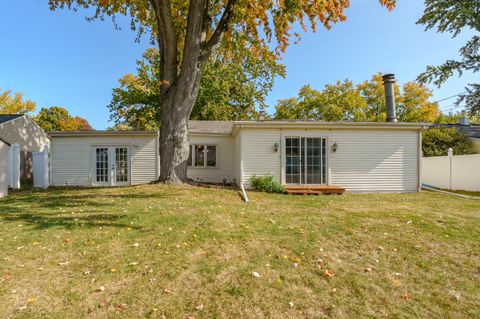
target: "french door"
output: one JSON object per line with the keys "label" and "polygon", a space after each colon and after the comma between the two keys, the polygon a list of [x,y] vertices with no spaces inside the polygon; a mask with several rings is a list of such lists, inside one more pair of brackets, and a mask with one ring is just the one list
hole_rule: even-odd
{"label": "french door", "polygon": [[99,146],[93,148],[92,152],[93,162],[93,185],[100,186],[115,186],[130,185],[130,171],[129,148],[125,146]]}
{"label": "french door", "polygon": [[327,184],[327,167],[326,144],[326,138],[312,137],[287,137],[285,140],[285,180],[286,184],[313,184],[318,185]]}

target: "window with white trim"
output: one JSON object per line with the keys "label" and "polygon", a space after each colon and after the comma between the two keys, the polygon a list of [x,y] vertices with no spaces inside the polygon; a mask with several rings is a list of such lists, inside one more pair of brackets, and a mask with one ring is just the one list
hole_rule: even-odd
{"label": "window with white trim", "polygon": [[216,167],[217,160],[216,157],[216,145],[200,144],[191,144],[189,149],[189,153],[188,166],[195,167]]}

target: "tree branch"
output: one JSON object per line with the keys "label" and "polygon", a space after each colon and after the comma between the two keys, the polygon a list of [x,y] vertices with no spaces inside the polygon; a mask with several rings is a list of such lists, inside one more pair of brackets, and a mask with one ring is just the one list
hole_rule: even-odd
{"label": "tree branch", "polygon": [[170,0],[150,0],[155,13],[157,29],[157,39],[161,58],[160,65],[160,78],[163,91],[167,90],[173,83],[177,76],[177,69],[178,65],[177,56],[177,40],[173,21],[170,10],[171,7]]}
{"label": "tree branch", "polygon": [[234,12],[234,8],[238,0],[229,0],[221,18],[214,32],[209,40],[205,44],[202,49],[201,58],[203,60],[207,60],[212,52],[214,46],[218,43],[225,32],[227,31]]}

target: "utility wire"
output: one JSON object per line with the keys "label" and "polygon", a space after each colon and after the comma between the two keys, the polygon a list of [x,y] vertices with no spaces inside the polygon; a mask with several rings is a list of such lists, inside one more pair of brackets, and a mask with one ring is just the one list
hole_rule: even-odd
{"label": "utility wire", "polygon": [[445,101],[451,99],[455,97],[457,97],[463,94],[467,93],[468,92],[463,92],[458,94],[442,99],[434,102],[432,103],[437,103]]}

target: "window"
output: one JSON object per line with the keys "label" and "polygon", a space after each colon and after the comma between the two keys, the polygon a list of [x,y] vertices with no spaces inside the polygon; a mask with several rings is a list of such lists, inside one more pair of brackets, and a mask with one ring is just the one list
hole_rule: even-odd
{"label": "window", "polygon": [[190,145],[189,152],[188,166],[201,167],[216,167],[216,145],[210,145],[194,144]]}

